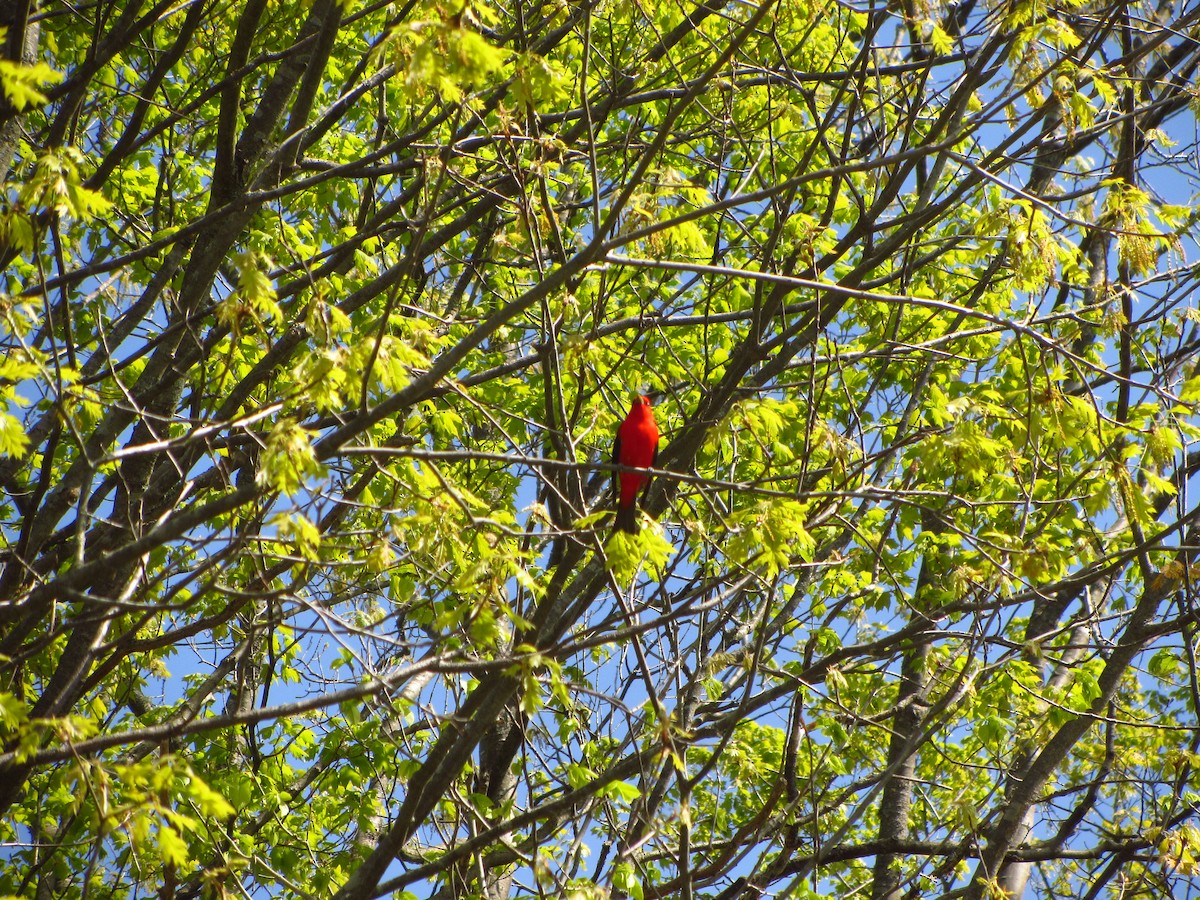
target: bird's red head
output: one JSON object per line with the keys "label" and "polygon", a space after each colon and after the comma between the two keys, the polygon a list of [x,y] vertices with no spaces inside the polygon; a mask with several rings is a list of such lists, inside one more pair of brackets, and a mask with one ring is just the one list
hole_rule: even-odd
{"label": "bird's red head", "polygon": [[648,396],[644,395],[639,395],[634,399],[633,404],[634,407],[644,407],[648,409],[651,407],[651,402]]}

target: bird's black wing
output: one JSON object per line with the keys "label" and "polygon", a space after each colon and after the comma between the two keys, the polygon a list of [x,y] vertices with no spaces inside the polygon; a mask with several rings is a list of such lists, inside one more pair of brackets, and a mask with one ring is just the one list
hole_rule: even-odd
{"label": "bird's black wing", "polygon": [[[614,505],[619,504],[620,494],[619,471],[615,470],[611,473],[611,481],[613,493],[613,501]],[[614,440],[611,460],[614,465],[620,465],[620,459],[621,439],[618,432]]]}

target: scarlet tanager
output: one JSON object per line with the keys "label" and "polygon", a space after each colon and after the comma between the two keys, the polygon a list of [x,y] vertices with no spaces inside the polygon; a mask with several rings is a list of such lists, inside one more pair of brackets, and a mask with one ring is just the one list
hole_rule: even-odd
{"label": "scarlet tanager", "polygon": [[[613,447],[613,463],[624,466],[646,468],[655,466],[660,434],[647,396],[640,396],[635,399],[627,416],[618,429]],[[639,495],[648,485],[651,476],[642,472],[620,471],[613,474],[613,485],[617,503],[615,528],[635,535],[638,530],[637,505]]]}

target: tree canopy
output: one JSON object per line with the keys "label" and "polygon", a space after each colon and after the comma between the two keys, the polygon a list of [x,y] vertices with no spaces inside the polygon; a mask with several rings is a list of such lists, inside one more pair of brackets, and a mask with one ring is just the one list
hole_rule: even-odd
{"label": "tree canopy", "polygon": [[[1200,896],[1200,688],[1196,666],[1200,440],[1200,205],[1200,6],[1120,0],[510,0],[1,0],[0,70],[0,343],[0,895],[42,898],[465,898],[1066,897]],[[650,396],[663,438],[636,536],[613,531],[611,439],[636,394]]]}

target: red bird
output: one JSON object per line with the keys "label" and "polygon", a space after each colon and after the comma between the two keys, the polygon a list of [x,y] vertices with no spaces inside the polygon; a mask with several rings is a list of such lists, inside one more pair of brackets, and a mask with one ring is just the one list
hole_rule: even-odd
{"label": "red bird", "polygon": [[[642,468],[653,468],[656,461],[660,434],[647,396],[640,396],[635,399],[627,416],[618,429],[613,447],[613,462],[618,465]],[[642,472],[621,471],[613,473],[613,486],[617,504],[615,527],[630,534],[636,534],[638,530],[637,506],[639,492],[643,492],[648,485],[651,476]]]}

